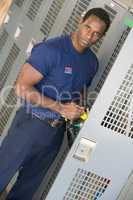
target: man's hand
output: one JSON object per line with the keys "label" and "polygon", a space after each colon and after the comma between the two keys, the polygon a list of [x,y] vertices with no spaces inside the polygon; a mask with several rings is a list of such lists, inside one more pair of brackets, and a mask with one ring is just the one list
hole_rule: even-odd
{"label": "man's hand", "polygon": [[72,102],[71,103],[61,104],[60,109],[61,107],[60,113],[62,116],[70,120],[75,120],[79,118],[84,112],[84,107],[82,107]]}

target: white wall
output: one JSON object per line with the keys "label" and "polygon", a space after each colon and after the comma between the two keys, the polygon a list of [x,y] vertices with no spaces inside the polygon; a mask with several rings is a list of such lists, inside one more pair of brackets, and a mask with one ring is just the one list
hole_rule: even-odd
{"label": "white wall", "polygon": [[119,1],[115,0],[116,2],[120,2],[124,4],[129,7],[132,7],[133,9],[133,0],[117,0]]}

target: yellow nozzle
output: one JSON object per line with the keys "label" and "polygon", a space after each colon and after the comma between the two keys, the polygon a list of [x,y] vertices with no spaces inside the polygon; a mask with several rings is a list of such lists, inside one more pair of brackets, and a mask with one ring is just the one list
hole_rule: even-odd
{"label": "yellow nozzle", "polygon": [[88,117],[88,113],[86,112],[85,112],[80,116],[80,120],[81,118],[84,122]]}
{"label": "yellow nozzle", "polygon": [[[88,114],[89,113],[85,112],[80,116],[80,119],[84,120],[83,121],[87,120],[88,116]],[[67,123],[68,119],[67,118],[62,115],[62,116],[65,120]]]}

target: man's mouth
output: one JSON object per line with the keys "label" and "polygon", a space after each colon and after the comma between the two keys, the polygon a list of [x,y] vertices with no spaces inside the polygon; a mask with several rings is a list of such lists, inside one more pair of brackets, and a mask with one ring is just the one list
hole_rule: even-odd
{"label": "man's mouth", "polygon": [[86,46],[89,46],[90,44],[90,43],[84,40],[81,40],[81,43]]}

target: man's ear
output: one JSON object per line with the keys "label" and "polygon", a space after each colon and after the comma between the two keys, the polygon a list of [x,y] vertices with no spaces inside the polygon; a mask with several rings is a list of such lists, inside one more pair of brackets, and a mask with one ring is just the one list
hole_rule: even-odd
{"label": "man's ear", "polygon": [[78,24],[78,29],[83,22],[83,19],[81,18]]}
{"label": "man's ear", "polygon": [[83,23],[83,19],[81,18],[79,22],[79,24]]}

